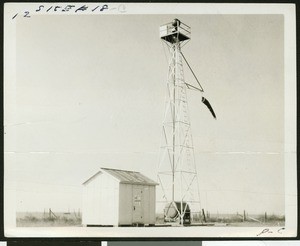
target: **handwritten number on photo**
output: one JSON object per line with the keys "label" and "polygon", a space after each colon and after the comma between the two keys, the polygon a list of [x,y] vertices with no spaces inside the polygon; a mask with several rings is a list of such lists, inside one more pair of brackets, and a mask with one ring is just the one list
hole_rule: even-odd
{"label": "handwritten number on photo", "polygon": [[40,5],[38,9],[35,11],[38,12],[42,10],[43,7],[44,9],[44,5]]}
{"label": "handwritten number on photo", "polygon": [[72,8],[76,6],[74,5],[68,5],[63,9],[62,10],[63,12],[67,12]]}
{"label": "handwritten number on photo", "polygon": [[32,17],[30,16],[29,15],[29,11],[25,11],[24,13],[25,13],[24,17]]}
{"label": "handwritten number on photo", "polygon": [[103,5],[101,9],[99,10],[102,11],[106,9],[108,9],[108,5]]}
{"label": "handwritten number on photo", "polygon": [[77,11],[82,10],[80,11],[85,11],[88,7],[85,5],[84,5],[79,8],[75,10],[75,13],[77,13]]}
{"label": "handwritten number on photo", "polygon": [[[35,12],[41,12],[44,8],[46,12],[50,12],[48,11],[52,10],[55,12],[61,11],[62,12],[67,12],[76,7],[75,5],[58,6],[50,6],[50,7],[46,9],[47,8],[43,5],[39,5],[35,10]],[[102,12],[106,10],[111,10],[118,9],[119,12],[122,13],[126,12],[126,6],[124,5],[123,4],[118,6],[118,8],[108,8],[110,7],[106,4],[102,5],[99,5],[95,7],[92,9],[90,10],[93,12],[98,9],[99,9],[99,12]],[[79,11],[85,11],[90,7],[86,5],[82,5],[82,6],[74,10],[76,11],[73,12],[77,13]],[[24,13],[23,17],[27,17],[27,18],[31,17],[30,12],[28,11],[24,11]],[[17,13],[11,18],[14,19],[18,16],[18,13]]]}

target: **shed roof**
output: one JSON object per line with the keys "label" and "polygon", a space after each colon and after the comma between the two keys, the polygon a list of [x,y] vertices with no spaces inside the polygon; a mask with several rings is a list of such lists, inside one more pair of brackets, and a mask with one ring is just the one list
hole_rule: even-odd
{"label": "shed roof", "polygon": [[147,185],[157,185],[159,184],[145,176],[139,172],[124,170],[115,169],[107,168],[101,168],[101,171],[98,172],[90,178],[83,183],[84,184],[85,184],[92,180],[93,178],[101,173],[102,170],[115,178],[120,181],[120,183],[136,184]]}

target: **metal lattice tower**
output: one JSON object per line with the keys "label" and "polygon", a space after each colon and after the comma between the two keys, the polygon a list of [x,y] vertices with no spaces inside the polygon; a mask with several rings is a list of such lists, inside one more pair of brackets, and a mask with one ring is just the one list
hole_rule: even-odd
{"label": "metal lattice tower", "polygon": [[172,222],[178,222],[183,225],[186,218],[190,219],[190,212],[200,214],[200,199],[197,174],[194,155],[194,149],[191,130],[191,125],[189,117],[187,95],[186,91],[187,85],[184,78],[183,63],[184,56],[181,52],[181,48],[190,40],[190,27],[176,19],[172,22],[160,27],[160,36],[165,45],[167,45],[169,52],[169,60],[165,108],[165,112],[162,127],[162,138],[158,174],[158,179],[162,193],[159,199],[164,201],[166,205],[164,212],[165,221]]}

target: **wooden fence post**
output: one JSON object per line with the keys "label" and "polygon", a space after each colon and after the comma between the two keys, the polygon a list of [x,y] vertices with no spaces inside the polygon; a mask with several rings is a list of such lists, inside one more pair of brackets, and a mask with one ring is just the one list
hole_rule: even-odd
{"label": "wooden fence post", "polygon": [[264,222],[267,222],[267,212],[265,212],[264,217]]}
{"label": "wooden fence post", "polygon": [[208,222],[206,220],[205,212],[204,209],[202,209],[203,219],[204,217],[204,222]]}

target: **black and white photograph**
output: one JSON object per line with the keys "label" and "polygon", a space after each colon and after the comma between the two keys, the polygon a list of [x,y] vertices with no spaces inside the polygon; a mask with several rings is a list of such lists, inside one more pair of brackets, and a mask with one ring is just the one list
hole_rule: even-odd
{"label": "black and white photograph", "polygon": [[4,232],[6,237],[71,237],[132,238],[271,237],[295,237],[297,233],[296,106],[296,45],[295,6],[291,4],[254,4],[72,3],[6,3],[4,8]]}

